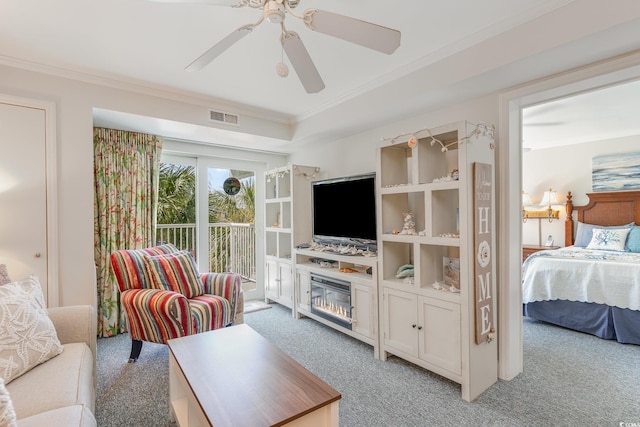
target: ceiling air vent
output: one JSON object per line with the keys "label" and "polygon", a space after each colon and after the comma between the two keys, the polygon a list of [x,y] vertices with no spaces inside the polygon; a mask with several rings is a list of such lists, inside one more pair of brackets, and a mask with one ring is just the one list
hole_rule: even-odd
{"label": "ceiling air vent", "polygon": [[237,115],[213,110],[209,110],[209,120],[220,123],[224,123],[230,125],[239,126],[239,116]]}

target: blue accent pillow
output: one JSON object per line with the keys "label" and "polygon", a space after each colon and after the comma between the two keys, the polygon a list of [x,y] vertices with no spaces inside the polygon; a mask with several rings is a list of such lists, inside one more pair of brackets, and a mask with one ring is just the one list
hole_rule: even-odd
{"label": "blue accent pillow", "polygon": [[636,225],[634,222],[628,224],[617,226],[602,226],[591,224],[586,224],[578,221],[576,236],[574,242],[574,246],[586,248],[591,241],[593,233],[593,228],[613,229],[630,228]]}
{"label": "blue accent pillow", "polygon": [[627,247],[630,252],[640,253],[640,226],[633,226],[627,238]]}

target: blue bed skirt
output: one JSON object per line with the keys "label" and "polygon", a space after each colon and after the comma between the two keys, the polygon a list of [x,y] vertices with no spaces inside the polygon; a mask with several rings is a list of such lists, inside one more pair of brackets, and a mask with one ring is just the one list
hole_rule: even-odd
{"label": "blue bed skirt", "polygon": [[527,303],[522,305],[524,316],[578,331],[591,334],[604,339],[616,340],[621,343],[640,345],[640,311],[625,309],[598,304],[558,300]]}

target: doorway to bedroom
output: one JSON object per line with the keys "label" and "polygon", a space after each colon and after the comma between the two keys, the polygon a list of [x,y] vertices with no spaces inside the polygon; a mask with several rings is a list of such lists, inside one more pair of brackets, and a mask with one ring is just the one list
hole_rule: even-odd
{"label": "doorway to bedroom", "polygon": [[[529,174],[523,152],[527,143],[523,122],[523,112],[527,107],[540,106],[565,98],[640,80],[640,52],[597,64],[515,89],[500,96],[500,139],[505,142],[498,153],[502,167],[500,174],[500,192],[503,202],[500,208],[500,247],[499,254],[501,267],[499,273],[500,290],[502,294],[500,310],[502,314],[500,321],[500,378],[512,379],[523,370],[522,336],[522,257],[512,257],[515,248],[521,250],[523,242],[523,212],[522,197],[524,173]],[[553,164],[564,164],[565,170],[570,170],[576,163],[575,151],[570,155],[547,155],[544,163],[534,168],[534,172],[555,180],[549,188],[558,188],[559,194],[562,185],[577,195],[575,178],[564,176],[556,178],[547,172]],[[574,197],[574,204],[583,204],[584,200]],[[534,231],[535,243],[538,243],[538,231]],[[546,234],[542,232],[542,242],[546,241]],[[527,156],[535,151],[524,151]]]}

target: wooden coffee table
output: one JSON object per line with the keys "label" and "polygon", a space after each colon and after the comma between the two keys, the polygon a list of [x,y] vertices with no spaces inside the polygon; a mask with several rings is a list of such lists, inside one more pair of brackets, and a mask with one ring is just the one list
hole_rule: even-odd
{"label": "wooden coffee table", "polygon": [[213,426],[217,427],[238,426],[244,427],[261,426],[338,426],[338,411],[341,394],[317,377],[248,326],[244,324],[170,340],[168,344],[170,350],[169,361],[171,414],[180,426]]}

